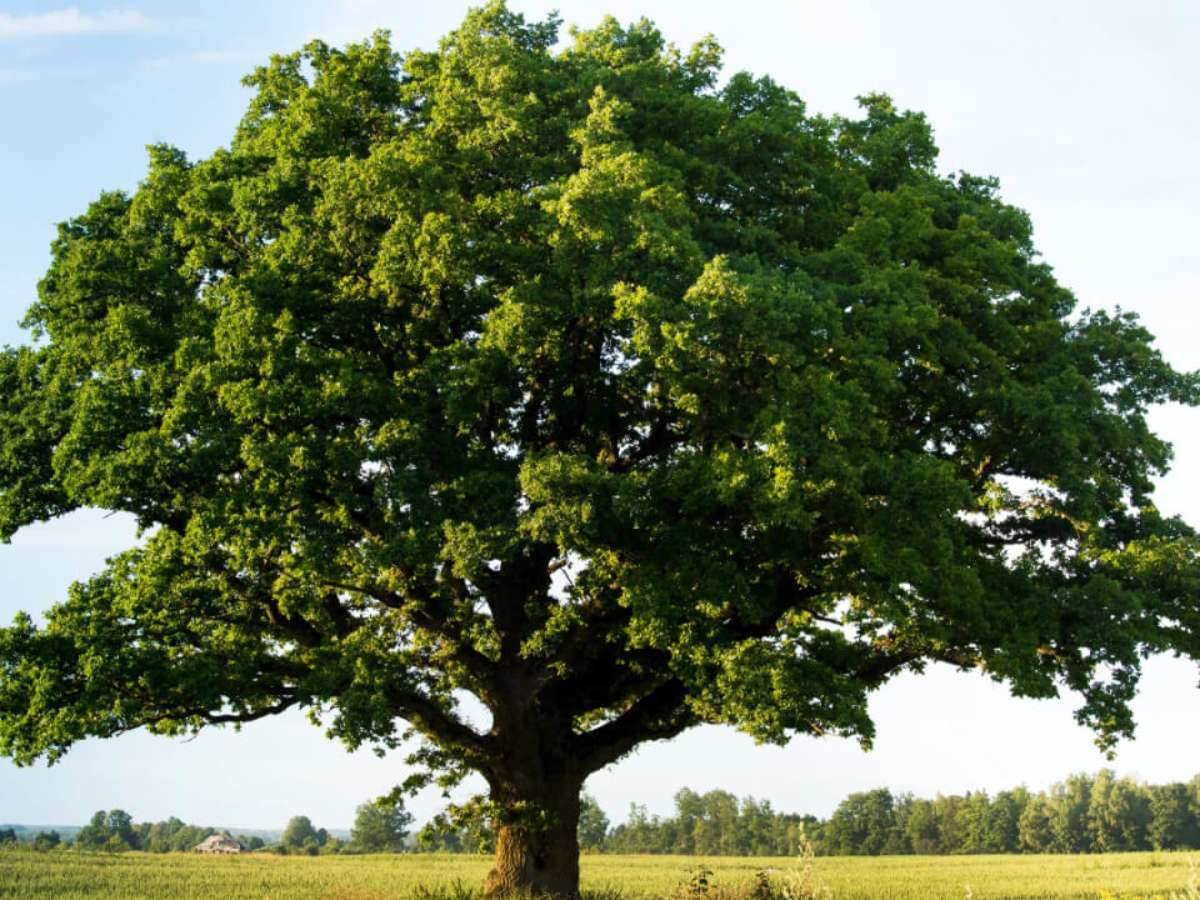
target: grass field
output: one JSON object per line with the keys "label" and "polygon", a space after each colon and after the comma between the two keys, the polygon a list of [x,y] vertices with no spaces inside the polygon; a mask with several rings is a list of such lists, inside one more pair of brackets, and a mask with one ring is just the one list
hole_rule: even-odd
{"label": "grass field", "polygon": [[[16,850],[0,852],[0,898],[220,898],[364,900],[419,897],[425,887],[433,896],[464,900],[474,894],[491,862],[488,858],[433,854],[324,857],[279,857],[257,854],[223,858],[181,854],[97,854]],[[1142,853],[1083,856],[1004,856],[821,858],[814,860],[812,873],[832,898],[1079,898],[1200,898],[1189,853]],[[778,884],[795,883],[801,863],[791,858],[712,858],[600,855],[583,858],[583,888],[605,896],[631,900],[680,896],[678,888],[700,864],[711,871],[718,887],[750,886],[757,870],[768,869]]]}

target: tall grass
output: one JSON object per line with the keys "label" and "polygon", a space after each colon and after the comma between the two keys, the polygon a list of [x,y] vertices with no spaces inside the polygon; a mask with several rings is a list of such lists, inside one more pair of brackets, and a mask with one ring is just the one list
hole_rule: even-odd
{"label": "tall grass", "polygon": [[[1188,852],[1064,856],[944,856],[755,858],[588,855],[581,860],[585,900],[833,900],[896,898],[900,900],[963,900],[969,889],[972,900],[1004,898],[1159,898],[1163,900],[1200,900],[1200,886]],[[73,900],[77,898],[240,900],[475,900],[492,860],[484,857],[440,854],[304,857],[279,857],[263,854],[216,858],[192,854],[92,853],[18,850],[0,851],[0,898]]]}

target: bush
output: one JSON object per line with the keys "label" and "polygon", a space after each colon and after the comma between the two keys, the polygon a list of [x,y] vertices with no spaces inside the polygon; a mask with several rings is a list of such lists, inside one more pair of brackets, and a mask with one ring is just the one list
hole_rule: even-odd
{"label": "bush", "polygon": [[54,849],[61,845],[61,835],[55,830],[39,832],[35,837],[32,844],[33,849],[40,851],[46,851]]}

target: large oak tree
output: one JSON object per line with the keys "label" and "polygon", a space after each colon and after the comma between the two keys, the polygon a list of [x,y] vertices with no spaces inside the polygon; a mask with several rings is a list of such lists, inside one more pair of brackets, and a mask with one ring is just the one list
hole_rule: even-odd
{"label": "large oak tree", "polygon": [[[434,51],[396,55],[385,34],[339,51],[317,41],[250,74],[253,99],[229,146],[195,162],[171,146],[152,146],[147,178],[133,194],[106,193],[59,230],[50,267],[26,320],[36,339],[0,354],[0,535],[87,506],[132,513],[145,536],[36,623],[24,615],[0,634],[0,750],[21,763],[60,757],[75,740],[143,728],[170,735],[307,707],[349,745],[398,746],[404,721],[427,742],[414,758],[442,779],[475,770],[487,780],[498,837],[490,893],[529,887],[569,897],[578,889],[576,825],[582,781],[646,740],[668,738],[698,723],[730,723],[767,742],[809,732],[872,737],[866,697],[894,674],[936,661],[983,670],[1027,697],[1080,692],[1080,716],[1106,743],[1133,730],[1128,707],[1144,656],[1165,650],[1200,656],[1195,534],[1151,505],[1152,480],[1171,458],[1144,418],[1155,402],[1197,403],[1197,379],[1172,370],[1132,315],[1082,311],[1034,250],[1028,216],[1000,200],[993,180],[939,174],[926,120],[870,95],[859,119],[814,117],[791,90],[743,73],[718,81],[719,49],[711,40],[680,54],[649,24],[602,23],[557,49],[557,22],[530,23],[496,3],[476,11]],[[465,693],[478,698],[491,720],[474,726],[458,708]]]}

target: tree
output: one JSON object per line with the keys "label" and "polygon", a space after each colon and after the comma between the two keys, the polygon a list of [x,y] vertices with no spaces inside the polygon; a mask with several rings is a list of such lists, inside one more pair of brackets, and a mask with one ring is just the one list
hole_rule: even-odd
{"label": "tree", "polygon": [[682,854],[690,854],[695,852],[696,833],[697,823],[703,819],[705,812],[703,798],[696,792],[684,786],[673,797],[678,825],[677,840],[671,851]]}
{"label": "tree", "polygon": [[945,852],[941,842],[939,830],[939,821],[932,802],[926,799],[915,799],[912,804],[905,826],[906,835],[913,852],[919,854],[932,854]]}
{"label": "tree", "polygon": [[443,819],[436,817],[420,829],[416,836],[416,846],[418,850],[425,852],[448,852],[457,853],[466,851],[462,831],[449,827],[449,823]]}
{"label": "tree", "polygon": [[100,810],[93,814],[87,825],[80,829],[75,838],[74,845],[80,849],[98,849],[103,846],[109,836],[105,826],[105,811]]}
{"label": "tree", "polygon": [[325,844],[328,837],[325,829],[316,829],[308,817],[301,815],[292,817],[288,822],[281,836],[280,844],[289,850],[300,850],[315,854],[321,846]]}
{"label": "tree", "polygon": [[773,847],[773,837],[772,830],[776,815],[768,800],[757,801],[752,797],[747,797],[742,800],[735,828],[735,855],[744,856],[759,856],[772,855]]}
{"label": "tree", "polygon": [[1130,779],[1117,779],[1112,771],[1105,769],[1098,773],[1093,782],[1088,814],[1088,822],[1094,849],[1100,852],[1131,852],[1150,848],[1148,832],[1152,817],[1150,792]]}
{"label": "tree", "polygon": [[[871,94],[858,118],[811,116],[793,91],[740,72],[719,83],[720,50],[710,38],[681,54],[647,22],[581,30],[559,51],[557,21],[530,22],[492,1],[431,51],[396,55],[384,34],[340,51],[318,41],[256,69],[245,81],[255,94],[229,145],[200,160],[154,145],[146,178],[132,196],[109,191],[60,229],[27,322],[36,340],[0,353],[0,536],[88,505],[133,514],[145,539],[70,592],[41,625],[23,615],[0,634],[0,751],[23,763],[58,758],[77,740],[143,728],[170,736],[307,707],[349,746],[398,747],[408,725],[422,740],[407,788],[477,770],[487,782],[498,847],[487,891],[577,892],[579,793],[585,778],[638,746],[707,722],[733,725],[779,744],[800,732],[873,737],[866,698],[895,674],[935,662],[984,671],[1027,697],[1075,690],[1104,747],[1134,729],[1129,707],[1144,656],[1163,649],[1198,656],[1196,535],[1152,507],[1152,477],[1166,469],[1171,449],[1147,428],[1147,409],[1160,402],[1197,403],[1197,379],[1172,370],[1132,314],[1082,311],[1035,251],[1029,217],[1001,200],[995,180],[940,174],[927,121]],[[465,692],[489,710],[483,727],[456,707]]]}
{"label": "tree", "polygon": [[1151,798],[1148,788],[1128,778],[1122,778],[1115,783],[1109,799],[1112,808],[1111,817],[1120,824],[1115,835],[1114,845],[1126,852],[1149,850],[1152,846],[1149,837],[1149,826],[1152,819]]}
{"label": "tree", "polygon": [[138,849],[139,845],[130,814],[119,809],[109,811],[99,810],[93,815],[88,824],[81,828],[75,839],[75,845],[81,849],[102,850],[117,852]]}
{"label": "tree", "polygon": [[880,788],[871,791],[851,794],[841,802],[832,815],[827,826],[826,837],[832,853],[844,855],[878,855],[882,852],[895,826],[894,799],[889,789]]}
{"label": "tree", "polygon": [[918,802],[911,793],[902,793],[894,796],[894,824],[882,849],[882,853],[886,855],[900,855],[914,853],[909,828],[909,823]]}
{"label": "tree", "polygon": [[476,800],[464,804],[450,806],[446,811],[435,816],[418,832],[416,840],[417,846],[420,850],[477,853],[493,853],[496,847],[495,831],[487,814],[485,805]]}
{"label": "tree", "polygon": [[985,790],[966,794],[962,799],[962,803],[957,812],[958,827],[957,832],[960,836],[960,843],[955,849],[959,853],[974,854],[989,852],[988,841],[988,834],[992,803]]}
{"label": "tree", "polygon": [[1020,850],[1019,828],[1020,818],[1029,800],[1029,791],[1023,787],[1012,790],[999,792],[991,804],[988,816],[985,846],[986,852],[1001,853],[1014,853]]}
{"label": "tree", "polygon": [[188,824],[173,816],[164,821],[153,823],[143,823],[136,828],[138,848],[150,852],[190,851],[207,837],[215,833],[213,829]]}
{"label": "tree", "polygon": [[1148,828],[1148,839],[1156,850],[1169,850],[1200,847],[1200,824],[1190,808],[1188,785],[1176,782],[1152,787],[1150,802],[1151,818]]}
{"label": "tree", "polygon": [[583,793],[580,799],[580,814],[578,822],[578,840],[581,850],[598,851],[603,849],[610,824],[607,816],[594,798],[589,794]]}
{"label": "tree", "polygon": [[1019,818],[1019,842],[1022,850],[1033,854],[1055,851],[1052,821],[1053,811],[1050,801],[1043,792],[1030,798]]}
{"label": "tree", "polygon": [[1051,832],[1053,836],[1051,845],[1056,852],[1069,853],[1082,853],[1091,852],[1095,849],[1088,819],[1093,783],[1092,777],[1084,772],[1069,777],[1051,788],[1049,800],[1051,813],[1050,818]]}
{"label": "tree", "polygon": [[132,816],[124,810],[115,809],[108,812],[105,818],[105,827],[109,835],[109,842],[115,846],[117,842],[124,845],[124,849],[139,849],[139,843],[134,829]]}
{"label": "tree", "polygon": [[[610,849],[618,853],[659,853],[663,851],[659,837],[662,821],[656,816],[649,816],[644,805],[631,803],[626,822],[616,827],[606,843]],[[701,836],[696,837],[696,852],[701,854],[718,853],[719,836],[713,834],[710,843],[705,843],[701,850]],[[698,832],[701,825],[710,825],[707,819],[701,818],[697,823]]]}
{"label": "tree", "polygon": [[39,831],[32,843],[33,849],[40,851],[47,851],[52,850],[60,846],[62,841],[59,832],[55,830],[48,831]]}
{"label": "tree", "polygon": [[186,825],[174,832],[169,849],[181,852],[187,852],[192,850],[205,839],[215,833],[215,829],[191,825]]}
{"label": "tree", "polygon": [[362,804],[357,808],[355,822],[351,832],[351,849],[357,852],[402,852],[409,827],[414,819],[401,803],[395,802],[387,803],[371,802]]}
{"label": "tree", "polygon": [[965,803],[964,797],[957,795],[944,795],[938,794],[933,801],[933,812],[936,820],[939,844],[943,853],[961,853],[967,842],[968,821],[962,815]]}

